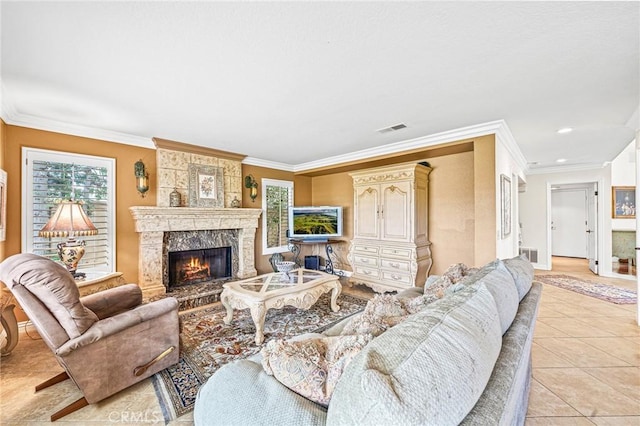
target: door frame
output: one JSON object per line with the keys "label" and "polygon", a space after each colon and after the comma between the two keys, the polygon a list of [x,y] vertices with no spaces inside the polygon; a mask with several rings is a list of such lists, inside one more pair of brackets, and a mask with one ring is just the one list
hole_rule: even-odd
{"label": "door frame", "polygon": [[597,226],[596,239],[596,259],[600,267],[598,269],[598,275],[602,273],[601,261],[604,257],[604,247],[602,235],[604,227],[604,219],[606,215],[604,211],[604,206],[602,192],[605,186],[603,177],[596,179],[581,179],[577,180],[573,179],[546,181],[546,208],[547,206],[546,218],[547,234],[546,249],[547,257],[546,262],[550,271],[553,267],[552,260],[552,232],[551,228],[552,212],[552,187],[566,185],[578,185],[582,184],[586,185],[596,183],[598,192],[598,199],[596,211],[596,222]]}

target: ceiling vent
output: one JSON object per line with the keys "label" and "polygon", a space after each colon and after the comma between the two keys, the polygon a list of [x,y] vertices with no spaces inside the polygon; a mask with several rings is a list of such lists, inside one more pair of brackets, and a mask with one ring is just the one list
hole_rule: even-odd
{"label": "ceiling vent", "polygon": [[377,132],[382,133],[386,133],[403,129],[407,127],[404,123],[400,123],[398,124],[383,128],[377,130]]}

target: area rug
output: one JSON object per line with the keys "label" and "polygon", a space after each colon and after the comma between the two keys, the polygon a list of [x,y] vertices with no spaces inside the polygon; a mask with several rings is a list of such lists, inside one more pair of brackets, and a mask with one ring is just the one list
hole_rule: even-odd
{"label": "area rug", "polygon": [[[243,359],[259,352],[262,346],[255,345],[255,328],[248,309],[235,311],[233,321],[228,326],[222,322],[227,310],[220,304],[212,306],[180,315],[183,329],[180,338],[180,355],[178,363],[152,376],[153,385],[166,421],[172,420],[192,410],[194,405],[198,389],[213,373],[223,365],[234,360]],[[325,293],[308,311],[291,307],[281,309],[271,309],[267,311],[264,328],[265,343],[272,339],[287,338],[307,332],[321,332],[331,327],[341,320],[362,310],[366,304],[367,300],[343,294],[337,299],[341,309],[335,313],[330,310],[330,293]]]}
{"label": "area rug", "polygon": [[535,280],[551,285],[617,304],[633,304],[637,302],[636,291],[614,286],[581,279],[565,275],[536,275]]}

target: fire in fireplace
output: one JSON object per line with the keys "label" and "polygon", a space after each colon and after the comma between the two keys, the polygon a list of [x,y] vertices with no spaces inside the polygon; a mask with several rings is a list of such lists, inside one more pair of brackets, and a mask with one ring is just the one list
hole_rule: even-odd
{"label": "fire in fireplace", "polygon": [[169,287],[178,287],[208,281],[213,281],[222,280],[230,278],[232,274],[231,261],[231,247],[220,247],[214,248],[191,250],[169,252]]}

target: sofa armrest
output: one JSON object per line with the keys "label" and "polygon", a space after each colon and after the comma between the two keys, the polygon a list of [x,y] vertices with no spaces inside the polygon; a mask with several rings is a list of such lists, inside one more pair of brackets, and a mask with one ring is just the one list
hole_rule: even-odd
{"label": "sofa armrest", "polygon": [[138,306],[134,309],[129,310],[97,322],[82,335],[68,341],[57,349],[56,354],[60,356],[64,356],[81,347],[86,346],[99,340],[115,334],[140,323],[151,320],[174,310],[177,324],[178,308],[178,300],[172,297],[168,297],[148,304]]}
{"label": "sofa armrest", "polygon": [[93,294],[85,296],[80,298],[81,303],[97,315],[101,320],[112,316],[124,311],[134,308],[142,303],[142,292],[139,286],[135,284],[127,284],[121,286],[109,289]]}
{"label": "sofa armrest", "polygon": [[258,425],[270,424],[274,425],[283,424],[325,425],[326,419],[326,409],[288,389],[273,377],[266,374],[260,364],[245,360],[240,360],[223,366],[199,389],[194,410],[194,418],[195,424],[200,426],[212,424],[228,425],[241,423],[246,424]]}

